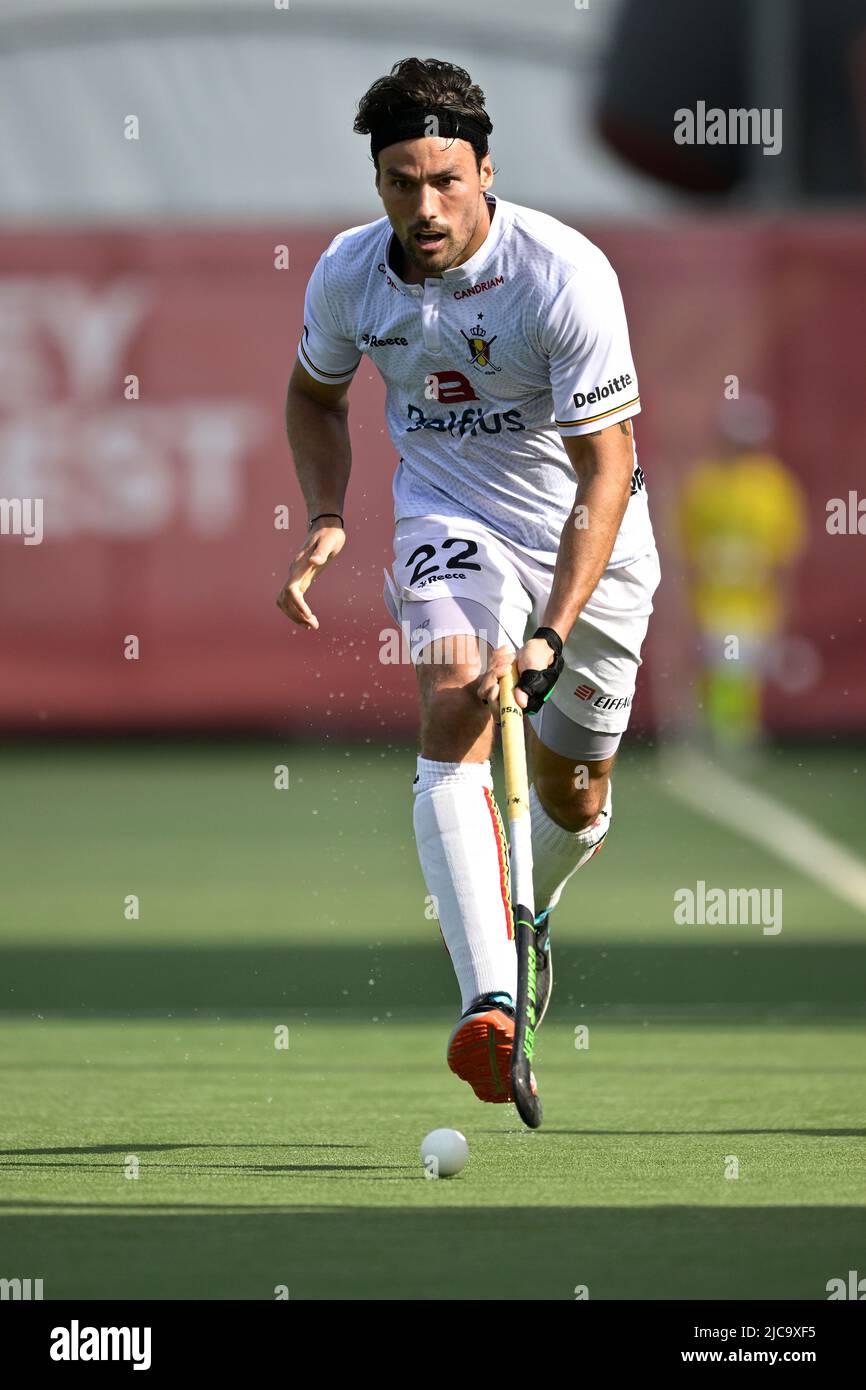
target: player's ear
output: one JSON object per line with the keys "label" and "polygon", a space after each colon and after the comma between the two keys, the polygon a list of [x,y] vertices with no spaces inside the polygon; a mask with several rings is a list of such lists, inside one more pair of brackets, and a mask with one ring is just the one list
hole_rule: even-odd
{"label": "player's ear", "polygon": [[494,174],[492,163],[489,154],[483,157],[481,163],[479,170],[480,186],[482,192],[487,190],[492,185]]}

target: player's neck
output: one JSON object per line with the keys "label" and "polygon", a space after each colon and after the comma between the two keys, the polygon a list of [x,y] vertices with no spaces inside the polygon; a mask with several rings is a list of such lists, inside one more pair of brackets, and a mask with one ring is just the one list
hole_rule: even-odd
{"label": "player's neck", "polygon": [[[423,284],[427,278],[441,278],[442,271],[427,273],[421,268],[414,265],[407,257],[401,243],[395,234],[392,240],[392,248],[388,258],[392,267],[406,284]],[[453,269],[469,260],[480,248],[486,239],[494,216],[495,206],[484,197],[484,205],[485,211],[479,219],[479,225],[472,239],[458,259],[447,269]]]}

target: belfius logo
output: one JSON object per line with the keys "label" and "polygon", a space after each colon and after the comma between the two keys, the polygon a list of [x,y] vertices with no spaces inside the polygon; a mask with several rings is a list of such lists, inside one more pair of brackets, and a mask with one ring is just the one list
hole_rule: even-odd
{"label": "belfius logo", "polygon": [[497,411],[486,412],[482,407],[465,409],[459,417],[456,412],[450,410],[448,419],[434,416],[427,416],[421,408],[409,403],[407,407],[408,419],[413,422],[405,428],[407,433],[423,429],[430,429],[448,433],[453,437],[476,437],[479,429],[486,434],[500,434],[505,426],[505,432],[519,432],[524,430],[520,411],[514,408],[501,413]]}

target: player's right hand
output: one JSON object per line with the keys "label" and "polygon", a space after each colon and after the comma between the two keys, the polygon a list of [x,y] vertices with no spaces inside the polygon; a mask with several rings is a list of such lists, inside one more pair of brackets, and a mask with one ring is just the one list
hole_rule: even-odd
{"label": "player's right hand", "polygon": [[478,679],[476,686],[476,693],[479,700],[489,707],[495,724],[500,724],[499,706],[499,680],[514,664],[517,654],[513,647],[507,644],[493,650],[490,654],[486,671]]}
{"label": "player's right hand", "polygon": [[324,566],[341,551],[345,542],[345,532],[340,526],[317,525],[307,538],[292,564],[287,579],[276,600],[278,608],[289,618],[298,625],[317,630],[320,623],[302,596]]}

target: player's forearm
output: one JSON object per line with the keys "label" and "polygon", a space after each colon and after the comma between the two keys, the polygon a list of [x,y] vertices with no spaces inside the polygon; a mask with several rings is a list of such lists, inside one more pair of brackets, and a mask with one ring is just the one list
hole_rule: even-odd
{"label": "player's forearm", "polygon": [[297,476],[307,505],[309,518],[325,513],[333,512],[342,515],[351,467],[351,450],[348,423],[348,407],[344,402],[333,408],[324,406],[301,393],[289,390],[286,406],[287,433]]}
{"label": "player's forearm", "polygon": [[553,628],[565,641],[607,566],[630,495],[631,465],[629,459],[626,467],[607,467],[593,463],[582,474],[578,496],[562,532],[551,592],[541,625]]}

